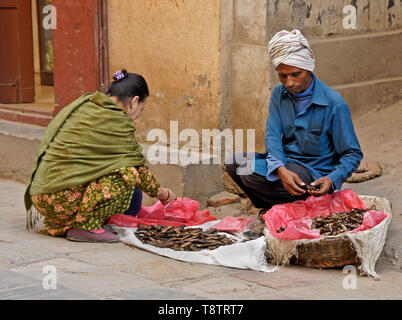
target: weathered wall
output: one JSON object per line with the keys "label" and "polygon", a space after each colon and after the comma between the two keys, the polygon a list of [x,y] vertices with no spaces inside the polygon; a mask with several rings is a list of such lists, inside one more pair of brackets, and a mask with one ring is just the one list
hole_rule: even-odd
{"label": "weathered wall", "polygon": [[[227,85],[230,98],[230,123],[233,128],[256,128],[256,150],[264,151],[265,120],[267,115],[270,93],[279,81],[270,63],[267,51],[267,43],[274,34],[281,30],[300,29],[309,41],[317,57],[315,73],[320,79],[340,92],[348,103],[354,117],[376,108],[389,105],[402,98],[402,64],[400,56],[402,49],[402,2],[397,0],[291,0],[287,1],[271,0],[222,0],[226,7],[233,7],[233,15],[222,15],[222,20],[232,20],[232,33],[229,40],[226,44],[230,53],[227,71],[230,75]],[[344,5],[353,5],[357,11],[356,29],[345,29],[342,22],[348,14],[343,12]],[[230,21],[223,21],[228,26]]]}
{"label": "weathered wall", "polygon": [[220,50],[219,39],[220,17],[220,0],[201,1],[197,0],[109,0],[108,5],[110,70],[111,74],[124,67],[130,72],[142,74],[148,82],[151,94],[148,100],[147,105],[136,124],[137,130],[137,137],[140,141],[144,141],[149,130],[153,128],[163,128],[169,135],[169,120],[179,120],[179,131],[185,128],[217,128],[219,124],[219,99],[220,81],[219,62]]}

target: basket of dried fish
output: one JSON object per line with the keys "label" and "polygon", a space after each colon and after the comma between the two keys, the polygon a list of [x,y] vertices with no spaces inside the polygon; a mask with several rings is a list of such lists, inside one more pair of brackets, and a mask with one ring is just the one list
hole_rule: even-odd
{"label": "basket of dried fish", "polygon": [[340,267],[345,265],[359,263],[359,260],[356,252],[352,246],[350,240],[340,235],[358,228],[363,222],[363,215],[369,209],[355,209],[348,211],[330,214],[327,216],[317,216],[312,219],[311,229],[318,229],[323,238],[319,241],[301,244],[297,246],[297,255],[292,258],[291,262],[304,266],[321,268]]}
{"label": "basket of dried fish", "polygon": [[[340,191],[325,198],[310,198],[305,202],[297,202],[274,207],[264,215],[266,227],[264,231],[267,245],[268,259],[271,263],[286,265],[290,263],[316,268],[327,268],[340,267],[350,264],[359,264],[363,273],[377,278],[374,268],[385,242],[386,235],[392,216],[390,203],[387,199],[373,196],[357,196],[351,189]],[[339,210],[335,208],[348,208]]]}

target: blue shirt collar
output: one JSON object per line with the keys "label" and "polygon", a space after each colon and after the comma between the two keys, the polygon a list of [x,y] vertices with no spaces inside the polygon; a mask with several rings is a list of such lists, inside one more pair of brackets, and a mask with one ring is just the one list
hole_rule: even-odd
{"label": "blue shirt collar", "polygon": [[315,83],[315,79],[316,78],[312,77],[312,81],[308,89],[303,92],[299,93],[294,93],[292,94],[297,101],[302,100],[304,100],[312,98],[313,91]]}
{"label": "blue shirt collar", "polygon": [[[313,74],[312,73],[314,86],[312,89],[313,91],[311,102],[313,104],[325,106],[331,105],[327,98],[325,91],[324,84]],[[283,84],[281,84],[282,88],[282,96],[286,95],[291,96],[291,94],[286,88]]]}

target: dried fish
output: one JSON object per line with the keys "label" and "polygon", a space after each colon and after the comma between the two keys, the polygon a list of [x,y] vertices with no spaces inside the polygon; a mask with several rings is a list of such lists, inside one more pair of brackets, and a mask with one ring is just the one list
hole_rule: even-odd
{"label": "dried fish", "polygon": [[320,234],[324,236],[331,235],[337,235],[349,231],[351,231],[359,227],[363,223],[363,219],[364,213],[369,209],[355,209],[345,212],[331,213],[326,216],[318,216],[313,218],[312,221],[311,229],[316,229],[320,230]]}
{"label": "dried fish", "polygon": [[181,251],[185,250],[188,251],[197,251],[207,249],[212,250],[224,245],[229,245],[233,243],[233,241],[225,235],[220,234],[216,234],[216,229],[212,229],[205,231],[201,228],[189,228],[187,229],[183,226],[178,227],[155,225],[157,226],[139,226],[135,234],[142,242],[163,248],[169,248]]}

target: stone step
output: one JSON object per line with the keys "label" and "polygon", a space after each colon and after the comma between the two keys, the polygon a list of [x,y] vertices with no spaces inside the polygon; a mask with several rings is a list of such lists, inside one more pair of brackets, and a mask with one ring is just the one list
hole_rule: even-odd
{"label": "stone step", "polygon": [[44,110],[23,107],[17,106],[12,105],[0,104],[0,119],[10,121],[16,122],[25,123],[46,127],[53,118],[52,112]]}
{"label": "stone step", "polygon": [[[208,198],[224,190],[221,164],[214,164],[214,157],[209,155],[198,153],[193,150],[191,158],[188,158],[186,162],[182,161],[176,164],[159,164],[150,151],[150,145],[142,144],[143,149],[143,153],[147,158],[147,164],[155,175],[162,186],[169,188],[179,197],[187,197],[199,201],[201,209],[206,207]],[[33,162],[37,152],[45,130],[44,127],[33,125],[7,121],[0,119],[0,177],[14,180],[19,182],[26,183],[31,173]],[[166,148],[166,159],[181,159],[185,158],[181,150],[170,149]],[[153,204],[157,201],[144,194],[144,205],[148,206]],[[206,162],[210,164],[202,164]]]}

